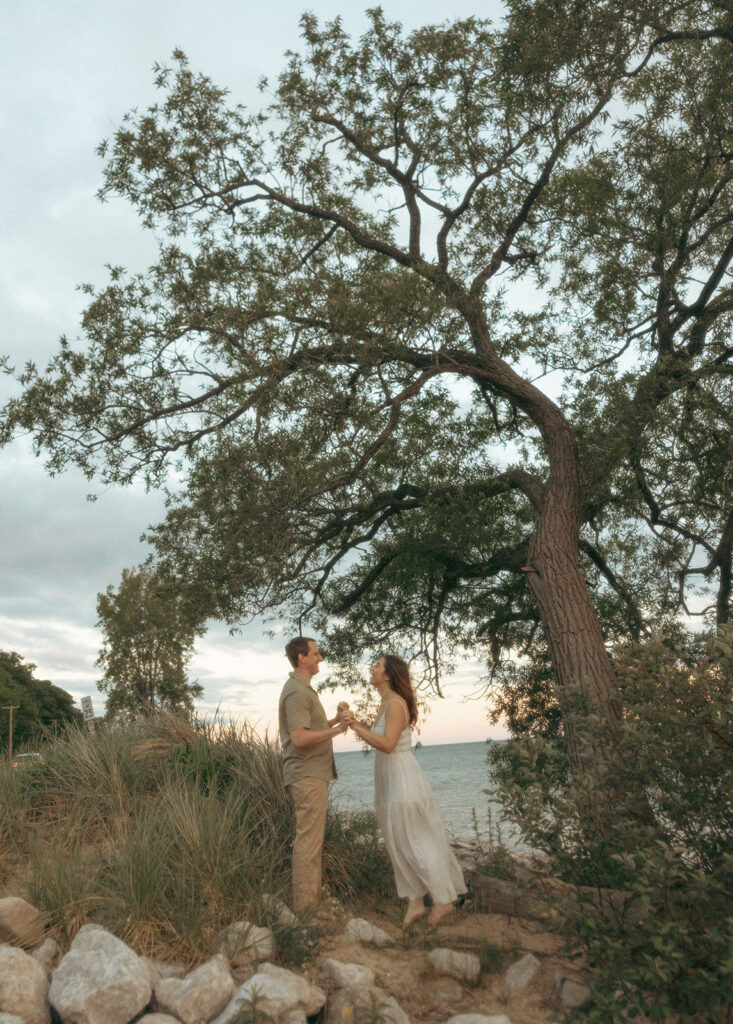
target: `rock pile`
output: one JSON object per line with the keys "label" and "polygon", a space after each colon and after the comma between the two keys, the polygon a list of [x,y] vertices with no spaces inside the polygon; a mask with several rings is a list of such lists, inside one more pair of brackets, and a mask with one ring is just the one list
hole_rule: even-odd
{"label": "rock pile", "polygon": [[[276,954],[274,933],[245,921],[233,923],[219,937],[217,954],[193,970],[156,962],[140,956],[102,926],[90,923],[82,927],[65,953],[37,927],[42,917],[26,902],[13,897],[0,900],[0,1015],[0,1024],[105,1024],[238,1024],[251,1018],[268,1024],[305,1024],[316,1016],[327,1024],[353,1024],[358,1020],[379,1020],[384,1024],[411,1024],[407,1015],[394,997],[376,984],[374,971],[365,965],[326,958],[320,964],[319,984],[266,960]],[[478,985],[482,969],[476,955],[438,947],[426,957],[437,981],[458,989]],[[383,946],[395,940],[362,918],[347,923],[344,936],[372,946]],[[510,967],[505,976],[509,987],[528,985],[540,964],[530,955]],[[554,982],[564,1005],[585,1006],[589,992],[570,979],[558,976]],[[512,1024],[507,1016],[455,1012],[444,1024]],[[297,921],[281,902],[270,900],[273,924]],[[35,939],[35,948],[28,948],[30,937]]]}

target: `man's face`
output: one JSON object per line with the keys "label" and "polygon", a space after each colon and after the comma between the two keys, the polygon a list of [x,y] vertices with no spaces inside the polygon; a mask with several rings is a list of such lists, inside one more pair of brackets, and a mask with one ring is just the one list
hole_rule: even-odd
{"label": "man's face", "polygon": [[315,641],[309,641],[308,654],[299,656],[299,669],[303,670],[304,674],[306,673],[311,677],[318,673],[320,664],[323,658]]}

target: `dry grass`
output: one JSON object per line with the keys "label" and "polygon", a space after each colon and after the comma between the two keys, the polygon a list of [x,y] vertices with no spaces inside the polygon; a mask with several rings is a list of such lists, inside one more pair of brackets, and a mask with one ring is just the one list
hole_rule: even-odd
{"label": "dry grass", "polygon": [[[28,897],[48,915],[59,937],[67,943],[86,920],[100,921],[142,953],[183,957],[193,963],[210,955],[220,929],[237,919],[258,917],[264,892],[288,898],[293,814],[282,776],[280,747],[257,736],[246,723],[189,723],[168,715],[122,727],[108,726],[92,734],[76,729],[56,738],[43,749],[43,761],[15,772],[0,765],[0,852],[2,856],[1,885],[29,865]],[[383,853],[377,847],[374,821],[369,815],[352,819],[330,812],[324,852],[326,882],[336,895],[349,897],[356,893],[377,898],[390,891],[391,875]]]}

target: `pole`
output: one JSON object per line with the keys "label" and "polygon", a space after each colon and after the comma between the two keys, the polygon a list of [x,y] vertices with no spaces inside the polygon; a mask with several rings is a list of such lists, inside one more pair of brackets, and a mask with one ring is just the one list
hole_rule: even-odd
{"label": "pole", "polygon": [[6,706],[2,709],[9,711],[9,759],[12,763],[13,743],[13,711],[18,709],[20,706]]}

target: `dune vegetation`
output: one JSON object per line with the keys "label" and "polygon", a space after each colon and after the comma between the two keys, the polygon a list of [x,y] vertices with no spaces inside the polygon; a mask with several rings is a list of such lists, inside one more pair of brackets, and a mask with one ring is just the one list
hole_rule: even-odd
{"label": "dune vegetation", "polygon": [[[221,928],[242,917],[263,924],[263,894],[288,895],[293,818],[282,777],[279,745],[254,733],[246,723],[196,722],[165,715],[124,725],[104,725],[92,733],[75,726],[42,746],[42,759],[15,770],[0,764],[0,886],[26,892],[67,941],[88,920],[102,923],[143,953],[196,959],[212,947]],[[380,898],[392,892],[393,880],[385,854],[379,846],[373,814],[344,815],[329,807],[324,852],[324,877],[329,890],[342,900]]]}

